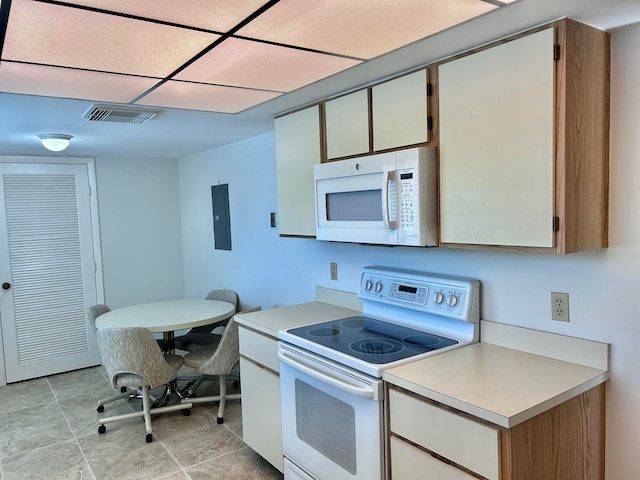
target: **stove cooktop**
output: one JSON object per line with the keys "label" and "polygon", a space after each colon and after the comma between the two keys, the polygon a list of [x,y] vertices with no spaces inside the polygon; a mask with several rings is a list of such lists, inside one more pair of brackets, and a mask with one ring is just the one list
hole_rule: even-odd
{"label": "stove cooktop", "polygon": [[296,328],[289,329],[288,333],[293,335],[359,359],[368,363],[379,364],[386,364],[454,345],[459,344],[457,340],[363,316],[354,316]]}
{"label": "stove cooktop", "polygon": [[357,296],[362,300],[362,314],[279,331],[278,336],[283,343],[306,350],[310,354],[380,379],[384,370],[479,341],[479,281],[468,278],[375,266],[364,267]]}

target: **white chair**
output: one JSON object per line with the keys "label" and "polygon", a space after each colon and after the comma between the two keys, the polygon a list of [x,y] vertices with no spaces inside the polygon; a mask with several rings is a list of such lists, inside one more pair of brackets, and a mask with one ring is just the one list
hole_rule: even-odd
{"label": "white chair", "polygon": [[[182,401],[194,404],[201,403],[219,402],[217,418],[217,423],[221,425],[224,421],[224,412],[226,400],[240,399],[242,394],[227,394],[227,377],[239,362],[239,342],[238,325],[233,316],[225,328],[219,343],[215,346],[199,349],[189,353],[184,358],[184,365],[198,369],[202,377],[188,390],[191,394],[197,390],[203,382],[218,377],[219,387],[219,396],[191,397],[186,398]],[[261,305],[254,308],[240,313],[246,313],[261,310]]]}
{"label": "white chair", "polygon": [[152,408],[149,393],[151,389],[169,384],[176,379],[178,370],[183,364],[183,357],[175,355],[164,355],[150,331],[144,328],[136,327],[118,328],[101,329],[97,331],[98,344],[104,365],[108,373],[114,387],[134,387],[141,392],[143,406],[142,411],[102,418],[98,420],[99,424],[98,433],[105,433],[106,429],[105,424],[122,420],[143,416],[146,429],[146,442],[152,442],[152,434],[151,415],[156,414],[182,410],[184,415],[190,415],[191,402],[186,402],[175,405],[157,408]]}

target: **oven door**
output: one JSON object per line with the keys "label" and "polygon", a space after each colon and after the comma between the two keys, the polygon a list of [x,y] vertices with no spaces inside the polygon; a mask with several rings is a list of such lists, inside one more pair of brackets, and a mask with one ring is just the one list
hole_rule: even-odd
{"label": "oven door", "polygon": [[[383,397],[382,380],[367,376],[305,351],[280,342],[279,346],[283,448],[286,461],[291,462],[312,478],[320,480],[328,479],[335,480],[357,479],[378,480],[383,478],[384,461],[383,450],[384,441],[383,416]],[[286,479],[305,477],[290,475]]]}

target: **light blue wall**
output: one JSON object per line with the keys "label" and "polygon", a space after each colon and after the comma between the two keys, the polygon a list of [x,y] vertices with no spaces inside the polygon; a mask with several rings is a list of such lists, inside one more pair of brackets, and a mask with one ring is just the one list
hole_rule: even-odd
{"label": "light blue wall", "polygon": [[176,160],[113,158],[97,158],[96,163],[96,175],[101,234],[105,302],[113,308],[153,301],[184,298],[184,278],[181,252],[182,248]]}
{"label": "light blue wall", "polygon": [[[241,301],[245,306],[260,304],[267,308],[313,300],[316,285],[354,292],[357,287],[361,268],[370,263],[476,277],[482,282],[481,315],[484,319],[612,343],[612,377],[608,390],[607,479],[612,480],[635,478],[640,468],[637,447],[640,443],[640,417],[636,414],[640,399],[640,309],[638,299],[640,295],[640,158],[640,92],[640,63],[636,46],[640,44],[640,24],[616,32],[612,38],[612,116],[610,194],[610,248],[564,256],[439,249],[392,248],[328,243],[306,239],[279,238],[276,229],[269,228],[269,214],[277,205],[274,140],[270,134],[180,159],[179,174],[186,296],[199,298],[212,288],[230,288],[239,292]],[[219,183],[229,183],[232,241],[232,251],[214,251],[209,186]],[[571,322],[567,324],[550,321],[550,291],[569,292]],[[338,262],[339,281],[330,281],[329,262]]]}

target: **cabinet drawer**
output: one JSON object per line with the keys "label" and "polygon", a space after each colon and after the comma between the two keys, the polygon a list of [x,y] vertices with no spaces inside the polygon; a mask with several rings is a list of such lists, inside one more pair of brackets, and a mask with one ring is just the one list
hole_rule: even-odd
{"label": "cabinet drawer", "polygon": [[389,392],[390,424],[391,431],[468,469],[492,480],[499,480],[499,429],[480,423],[392,389]]}
{"label": "cabinet drawer", "polygon": [[393,436],[390,443],[391,451],[391,476],[392,480],[422,480],[426,478],[431,478],[441,480],[477,480],[477,478],[472,476],[461,470],[451,465],[446,464],[414,446]]}
{"label": "cabinet drawer", "polygon": [[239,333],[240,353],[245,356],[250,358],[256,362],[276,372],[279,372],[279,361],[277,351],[277,339],[261,334],[245,328],[239,327]]}

